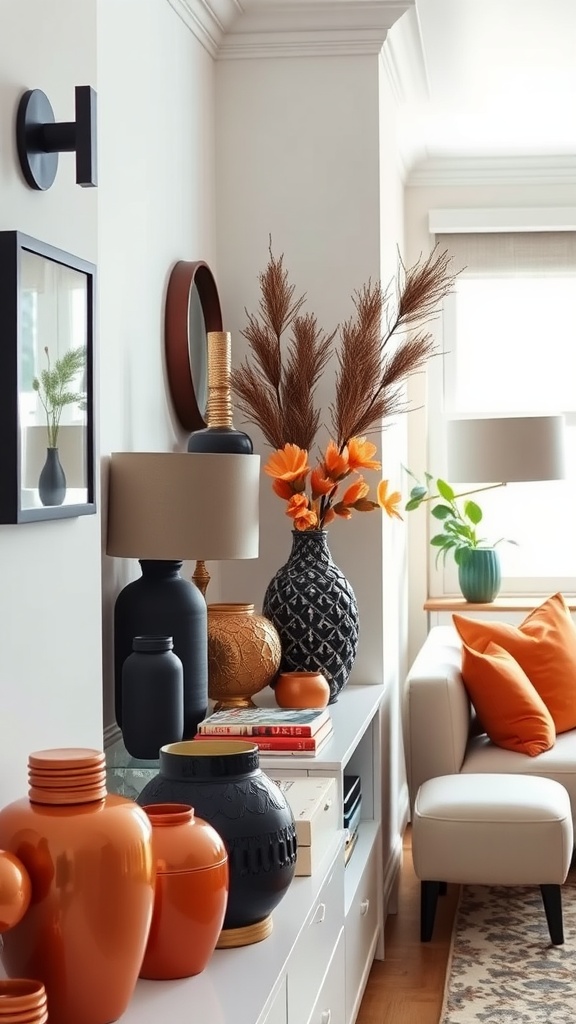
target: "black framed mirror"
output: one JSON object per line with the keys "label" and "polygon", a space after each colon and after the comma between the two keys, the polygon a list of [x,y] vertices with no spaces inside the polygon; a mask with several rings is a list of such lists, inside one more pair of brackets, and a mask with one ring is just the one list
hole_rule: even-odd
{"label": "black framed mirror", "polygon": [[207,400],[207,332],[212,331],[222,331],[222,315],[216,282],[208,265],[203,261],[178,261],[171,271],[167,289],[165,312],[165,346],[168,383],[176,415],[181,425],[190,432],[203,429],[206,425],[204,417]]}
{"label": "black framed mirror", "polygon": [[96,511],[94,491],[94,443],[93,364],[95,265],[18,231],[0,231],[0,426],[2,441],[0,448],[0,524],[11,524],[92,514]]}

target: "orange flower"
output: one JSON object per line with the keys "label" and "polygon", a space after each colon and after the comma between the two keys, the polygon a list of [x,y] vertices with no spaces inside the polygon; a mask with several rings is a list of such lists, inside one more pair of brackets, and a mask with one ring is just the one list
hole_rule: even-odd
{"label": "orange flower", "polygon": [[359,476],[357,480],[350,485],[345,492],[341,500],[341,504],[348,506],[354,506],[357,501],[366,497],[369,491],[369,485],[364,480],[362,476]]}
{"label": "orange flower", "polygon": [[313,498],[327,494],[334,488],[334,481],[324,475],[322,467],[317,467],[312,470],[310,480],[312,495]]}
{"label": "orange flower", "polygon": [[336,515],[333,508],[329,508],[326,512],[323,519],[323,527],[325,527],[335,519]]}
{"label": "orange flower", "polygon": [[298,516],[294,521],[294,528],[300,531],[305,531],[311,529],[316,529],[318,526],[318,519],[316,513],[310,510]]}
{"label": "orange flower", "polygon": [[289,502],[286,514],[294,520],[294,527],[299,530],[304,530],[314,528],[318,525],[318,518],[316,512],[309,508],[308,500],[304,494],[294,494]]}
{"label": "orange flower", "polygon": [[266,473],[274,478],[292,482],[306,477],[309,471],[307,451],[292,444],[286,444],[283,449],[279,449],[272,453],[263,469]]}
{"label": "orange flower", "polygon": [[364,437],[352,437],[348,443],[348,449],[349,465],[351,470],[366,469],[381,470],[381,463],[378,461],[372,461],[372,457],[376,453],[377,449],[376,445],[369,441]]}
{"label": "orange flower", "polygon": [[334,482],[341,479],[349,472],[348,451],[348,447],[344,448],[342,453],[340,453],[334,441],[330,440],[327,447],[324,462],[324,468],[326,473]]}
{"label": "orange flower", "polygon": [[383,478],[378,485],[377,492],[378,503],[390,518],[395,517],[401,520],[403,519],[396,507],[402,499],[401,492],[395,491],[389,495],[387,494],[389,481]]}
{"label": "orange flower", "polygon": [[282,479],[274,479],[272,483],[273,490],[281,499],[290,500],[294,493],[294,488],[291,483]]}

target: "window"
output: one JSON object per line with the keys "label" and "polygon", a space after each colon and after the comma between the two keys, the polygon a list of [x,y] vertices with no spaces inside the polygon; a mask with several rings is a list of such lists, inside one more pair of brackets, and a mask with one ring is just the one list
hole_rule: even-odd
{"label": "window", "polygon": [[[576,349],[576,232],[523,232],[443,235],[437,240],[454,254],[454,268],[465,266],[444,306],[441,369],[430,397],[429,436],[429,468],[436,476],[445,473],[443,416],[522,414],[563,412],[566,418],[567,464],[568,480],[515,484],[478,494],[489,542],[505,536],[517,543],[499,545],[503,577],[501,593],[547,593],[559,589],[568,593],[576,590]],[[435,552],[431,552],[431,593],[435,596],[458,593],[457,574],[452,558],[448,558],[445,569],[435,566]]]}

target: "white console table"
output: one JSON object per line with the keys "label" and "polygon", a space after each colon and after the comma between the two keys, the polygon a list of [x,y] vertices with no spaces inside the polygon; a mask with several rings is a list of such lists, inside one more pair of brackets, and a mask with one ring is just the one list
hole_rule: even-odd
{"label": "white console table", "polygon": [[316,758],[261,756],[260,766],[276,779],[283,775],[335,776],[342,812],[343,772],[360,775],[362,782],[362,817],[357,844],[345,868],[343,854],[344,832],[338,832],[319,867],[311,877],[296,877],[278,907],[273,912],[273,933],[260,943],[236,949],[215,950],[208,967],[198,976],[177,981],[139,981],[121,1024],[157,1024],[165,1020],[214,1024],[354,1024],[374,956],[383,957],[383,913],[381,801],[382,686],[348,685],[331,708],[335,734]]}

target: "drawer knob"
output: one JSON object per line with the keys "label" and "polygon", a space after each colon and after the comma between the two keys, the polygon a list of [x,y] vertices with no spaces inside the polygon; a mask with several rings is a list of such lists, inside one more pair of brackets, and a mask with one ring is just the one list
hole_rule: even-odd
{"label": "drawer knob", "polygon": [[330,1024],[331,1016],[331,1010],[327,1009],[322,1012],[320,1019],[321,1024]]}
{"label": "drawer knob", "polygon": [[328,799],[325,804],[324,807],[324,811],[328,811],[332,805],[332,799]]}
{"label": "drawer knob", "polygon": [[365,916],[367,914],[369,907],[370,903],[370,899],[366,899],[361,902],[360,907],[360,912],[361,916]]}
{"label": "drawer knob", "polygon": [[314,916],[314,923],[322,923],[325,917],[326,911],[326,903],[320,903],[317,908],[316,912]]}

